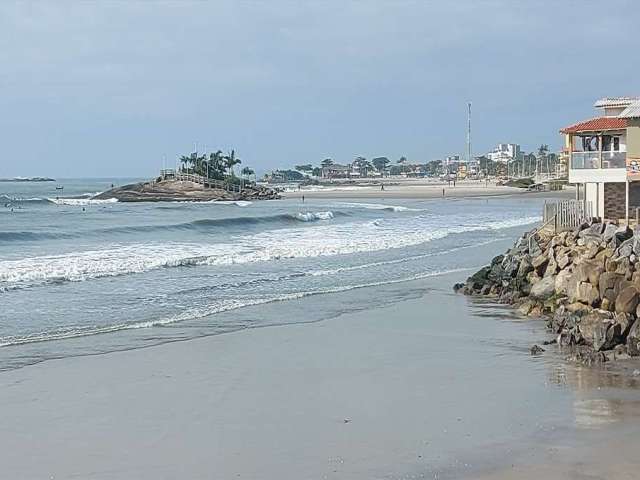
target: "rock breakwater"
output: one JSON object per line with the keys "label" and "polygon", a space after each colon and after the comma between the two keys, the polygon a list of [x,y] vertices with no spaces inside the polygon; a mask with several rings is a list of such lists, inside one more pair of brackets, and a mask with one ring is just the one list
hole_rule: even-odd
{"label": "rock breakwater", "polygon": [[556,233],[537,229],[526,233],[505,253],[496,257],[486,266],[467,279],[466,283],[454,285],[454,290],[465,294],[494,297],[499,302],[513,305],[524,315],[546,318],[548,328],[555,334],[557,343],[563,347],[568,347],[573,359],[588,364],[599,363],[616,358],[640,355],[640,229],[593,220],[573,230]]}

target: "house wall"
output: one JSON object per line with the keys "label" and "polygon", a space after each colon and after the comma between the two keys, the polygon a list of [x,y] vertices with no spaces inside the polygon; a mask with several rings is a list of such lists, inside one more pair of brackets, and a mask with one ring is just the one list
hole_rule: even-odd
{"label": "house wall", "polygon": [[569,169],[569,183],[575,183],[602,182],[626,182],[627,174],[626,168],[615,168],[610,169]]}
{"label": "house wall", "polygon": [[626,203],[626,183],[604,183],[604,218],[612,220],[624,219],[626,215],[625,211]]}
{"label": "house wall", "polygon": [[604,115],[607,116],[617,116],[627,107],[605,107],[604,110]]}
{"label": "house wall", "polygon": [[629,119],[627,129],[626,150],[628,159],[640,160],[640,119]]}
{"label": "house wall", "polygon": [[592,213],[594,216],[598,216],[598,187],[596,183],[585,183],[584,186],[584,198],[586,201],[591,203],[592,209]]}
{"label": "house wall", "polygon": [[[626,204],[626,184],[622,183],[606,183],[604,186],[604,218],[611,220],[619,220],[627,218],[625,210]],[[640,207],[640,182],[629,182],[629,218],[635,218],[635,210]]]}

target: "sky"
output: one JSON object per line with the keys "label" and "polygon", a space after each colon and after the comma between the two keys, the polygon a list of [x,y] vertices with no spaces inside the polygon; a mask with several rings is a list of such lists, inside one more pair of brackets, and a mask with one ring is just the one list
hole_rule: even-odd
{"label": "sky", "polygon": [[195,150],[234,149],[244,164],[260,172],[329,158],[345,163],[357,156],[398,158],[405,155],[412,162],[423,162],[465,152],[467,101],[473,102],[472,141],[474,155],[487,152],[500,142],[520,143],[527,152],[544,143],[557,150],[561,144],[559,128],[594,115],[593,102],[603,96],[640,95],[640,64],[635,57],[640,1],[478,1],[345,1],[215,1],[0,2],[0,177],[44,175],[62,177],[153,177],[163,165],[173,166],[177,157]]}

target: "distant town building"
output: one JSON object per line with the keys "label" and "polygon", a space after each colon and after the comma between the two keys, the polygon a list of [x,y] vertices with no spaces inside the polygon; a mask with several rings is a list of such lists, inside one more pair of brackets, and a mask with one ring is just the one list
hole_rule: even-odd
{"label": "distant town building", "polygon": [[508,162],[520,159],[522,155],[520,145],[516,144],[504,143],[500,143],[493,151],[489,152],[486,156],[491,160],[495,162]]}

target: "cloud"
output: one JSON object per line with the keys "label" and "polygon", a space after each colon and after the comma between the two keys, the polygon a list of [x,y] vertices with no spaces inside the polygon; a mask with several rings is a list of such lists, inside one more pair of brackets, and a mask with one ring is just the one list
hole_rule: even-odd
{"label": "cloud", "polygon": [[[345,160],[357,154],[401,156],[425,160],[462,150],[464,142],[464,105],[468,99],[474,100],[474,145],[480,150],[507,139],[529,145],[558,143],[556,132],[562,124],[589,114],[592,100],[599,95],[632,94],[639,67],[629,60],[626,44],[640,9],[634,2],[609,2],[606,16],[593,13],[603,6],[592,2],[434,1],[331,1],[299,2],[274,0],[267,2],[4,2],[0,7],[0,126],[6,133],[3,155],[25,158],[25,165],[0,161],[0,174],[57,173],[56,168],[85,175],[152,175],[161,156],[173,157],[195,142],[234,146],[258,169],[329,156]],[[83,152],[93,151],[90,161]],[[24,154],[25,142],[32,147]]]}

